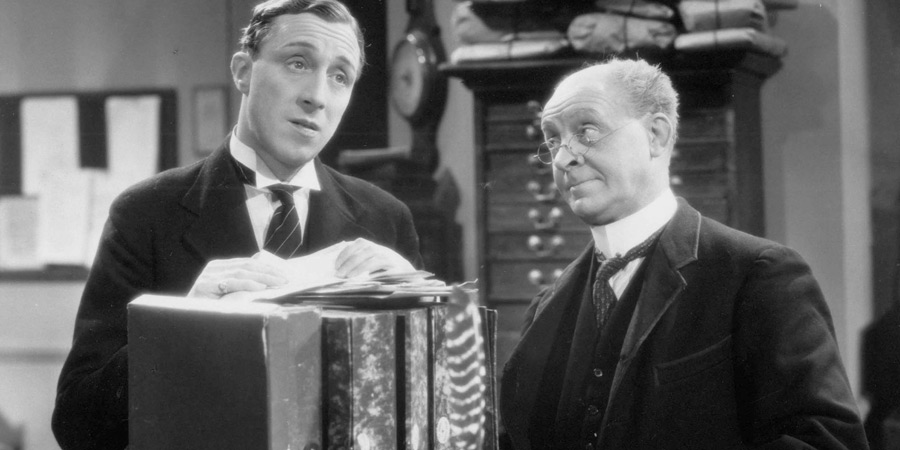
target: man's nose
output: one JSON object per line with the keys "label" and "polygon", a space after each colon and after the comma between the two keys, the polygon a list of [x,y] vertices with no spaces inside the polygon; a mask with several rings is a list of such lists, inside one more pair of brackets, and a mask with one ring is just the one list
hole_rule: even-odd
{"label": "man's nose", "polygon": [[327,93],[327,74],[313,73],[307,78],[306,83],[302,87],[299,95],[298,100],[302,107],[309,110],[324,109]]}
{"label": "man's nose", "polygon": [[561,145],[553,159],[553,164],[560,170],[566,170],[578,164],[578,158],[573,155],[568,145]]}

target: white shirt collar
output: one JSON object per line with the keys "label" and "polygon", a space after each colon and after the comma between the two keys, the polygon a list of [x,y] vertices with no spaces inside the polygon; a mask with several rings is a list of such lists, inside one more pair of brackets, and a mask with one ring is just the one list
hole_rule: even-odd
{"label": "white shirt collar", "polygon": [[308,188],[312,190],[320,190],[320,186],[315,166],[315,164],[311,161],[303,166],[291,179],[284,182],[280,181],[253,149],[241,141],[238,137],[235,128],[231,135],[229,146],[231,155],[239,162],[255,172],[256,176],[256,188],[263,189],[274,184],[286,184]]}
{"label": "white shirt collar", "polygon": [[619,254],[624,254],[632,248],[638,245],[666,224],[673,216],[677,208],[677,203],[671,189],[667,189],[645,207],[629,216],[607,225],[591,227],[596,249],[609,257]]}

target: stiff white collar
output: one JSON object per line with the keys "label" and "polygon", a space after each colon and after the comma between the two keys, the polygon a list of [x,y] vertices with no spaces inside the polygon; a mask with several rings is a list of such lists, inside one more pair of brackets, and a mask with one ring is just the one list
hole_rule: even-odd
{"label": "stiff white collar", "polygon": [[271,170],[252,148],[241,141],[237,136],[236,130],[234,130],[231,135],[229,146],[231,155],[239,162],[255,172],[256,176],[256,188],[263,189],[274,184],[286,184],[308,188],[312,190],[320,190],[320,186],[316,171],[315,164],[311,161],[303,166],[291,179],[283,182],[276,177]]}
{"label": "stiff white collar", "polygon": [[677,203],[671,189],[667,189],[642,209],[624,218],[609,224],[591,227],[596,249],[608,257],[626,253],[627,251],[641,243],[666,224],[673,216],[677,208]]}

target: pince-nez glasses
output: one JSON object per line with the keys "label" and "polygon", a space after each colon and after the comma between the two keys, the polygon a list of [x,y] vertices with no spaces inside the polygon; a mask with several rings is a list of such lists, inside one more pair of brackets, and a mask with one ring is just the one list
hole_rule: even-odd
{"label": "pince-nez glasses", "polygon": [[[551,164],[560,150],[564,147],[573,157],[577,158],[586,154],[590,149],[598,147],[601,142],[615,133],[629,125],[638,119],[634,119],[616,128],[605,134],[601,134],[598,130],[592,128],[573,135],[563,144],[561,139],[557,138],[552,138],[544,142],[538,147],[537,152],[532,156],[542,163],[547,165]],[[576,147],[571,146],[573,139],[581,145]]]}

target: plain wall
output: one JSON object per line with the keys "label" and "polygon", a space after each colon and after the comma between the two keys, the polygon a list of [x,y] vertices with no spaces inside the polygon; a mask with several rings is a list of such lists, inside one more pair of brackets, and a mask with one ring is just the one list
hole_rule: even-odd
{"label": "plain wall", "polygon": [[783,60],[783,68],[764,84],[762,92],[762,108],[767,232],[769,237],[795,248],[809,262],[831,309],[838,342],[855,393],[860,399],[860,331],[872,318],[871,235],[869,196],[871,175],[867,123],[869,108],[865,30],[863,21],[864,3],[860,0],[823,1],[801,0],[798,9],[780,13],[772,32],[789,43],[789,53]]}

